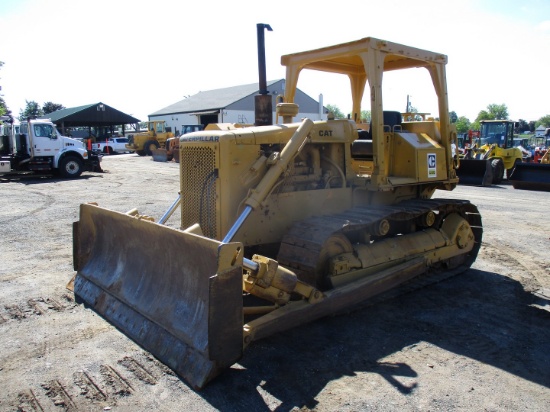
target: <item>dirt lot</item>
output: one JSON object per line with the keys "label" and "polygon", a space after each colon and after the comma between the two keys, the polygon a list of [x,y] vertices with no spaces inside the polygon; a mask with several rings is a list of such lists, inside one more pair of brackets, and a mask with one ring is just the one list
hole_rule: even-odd
{"label": "dirt lot", "polygon": [[[549,193],[516,190],[508,184],[486,188],[461,186],[451,193],[437,191],[437,196],[470,199],[481,211],[485,225],[484,244],[472,269],[451,279],[350,314],[328,318],[253,344],[240,362],[200,392],[196,392],[155,359],[90,310],[76,304],[65,286],[73,275],[72,262],[71,223],[78,219],[78,204],[94,200],[104,207],[124,212],[136,206],[140,212],[159,218],[175,198],[178,187],[178,164],[157,162],[131,154],[104,158],[105,174],[87,173],[74,182],[50,178],[0,182],[0,348],[0,411],[55,411],[139,411],[222,410],[226,411],[311,410],[321,411],[486,410],[550,411],[550,224],[548,218]],[[169,223],[176,228],[178,219],[175,215]]]}

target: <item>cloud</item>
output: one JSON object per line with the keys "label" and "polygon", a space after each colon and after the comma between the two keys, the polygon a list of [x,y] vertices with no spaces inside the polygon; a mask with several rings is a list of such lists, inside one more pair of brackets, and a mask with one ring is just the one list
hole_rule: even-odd
{"label": "cloud", "polygon": [[535,26],[535,29],[538,31],[549,32],[550,34],[550,20],[546,20],[539,23]]}

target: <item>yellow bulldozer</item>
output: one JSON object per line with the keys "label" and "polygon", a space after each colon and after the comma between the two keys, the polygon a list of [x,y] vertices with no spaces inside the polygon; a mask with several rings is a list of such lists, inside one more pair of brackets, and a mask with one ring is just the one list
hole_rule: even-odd
{"label": "yellow bulldozer", "polygon": [[[186,380],[193,388],[200,389],[243,356],[245,349],[255,341],[307,322],[355,308],[398,288],[440,280],[467,270],[477,257],[482,237],[482,222],[477,207],[466,200],[431,198],[436,190],[453,190],[458,182],[451,146],[456,143],[456,133],[450,124],[447,96],[445,55],[369,37],[347,43],[283,56],[280,61],[286,68],[285,100],[276,106],[283,123],[195,132],[180,137],[180,186],[177,198],[156,223],[135,210],[123,214],[91,204],[81,204],[79,221],[74,223],[74,291],[77,301],[85,303]],[[349,119],[293,121],[299,111],[294,101],[300,72],[310,70],[323,71],[350,78],[353,111]],[[431,77],[435,90],[428,90],[438,102],[439,120],[403,122],[400,112],[384,110],[382,81],[384,72],[414,70]],[[372,114],[371,126],[358,123],[364,93]],[[178,207],[181,213],[179,230],[164,224]]]}
{"label": "yellow bulldozer", "polygon": [[140,156],[152,156],[154,149],[165,148],[166,142],[169,138],[174,137],[174,134],[170,131],[166,130],[165,121],[149,121],[147,124],[147,130],[128,136],[129,141],[125,146],[128,150],[136,153]]}

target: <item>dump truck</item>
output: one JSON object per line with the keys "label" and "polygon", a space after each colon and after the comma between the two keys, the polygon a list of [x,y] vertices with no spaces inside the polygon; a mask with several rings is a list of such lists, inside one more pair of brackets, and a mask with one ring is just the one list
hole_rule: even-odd
{"label": "dump truck", "polygon": [[128,135],[128,142],[124,147],[129,151],[134,152],[141,156],[150,156],[154,153],[152,151],[159,148],[165,148],[166,140],[174,136],[174,134],[166,128],[165,121],[149,121],[147,124],[147,131],[137,133]]}
{"label": "dump truck", "polygon": [[80,141],[61,135],[54,124],[48,119],[29,119],[16,126],[9,117],[2,117],[0,121],[1,125],[0,142],[0,174],[6,176],[11,175],[15,176],[23,174],[49,174],[54,173],[66,178],[77,178],[85,171],[102,171],[100,166],[101,156],[91,150],[87,150],[84,144]]}
{"label": "dump truck", "polygon": [[[156,222],[134,209],[126,213],[110,210],[94,204],[82,204],[73,231],[75,276],[71,285],[77,301],[90,307],[187,381],[190,386],[198,390],[239,360],[252,342],[311,321],[361,307],[374,300],[467,271],[476,258],[482,239],[482,222],[478,208],[467,200],[431,198],[436,190],[452,191],[459,182],[450,146],[457,143],[456,132],[449,120],[446,75],[446,55],[369,37],[355,41],[282,56],[281,62],[286,68],[285,100],[275,107],[284,123],[232,129],[206,130],[183,135],[180,139],[180,184],[174,201]],[[294,121],[299,109],[294,102],[300,72],[310,69],[350,78],[353,114],[347,119]],[[438,100],[439,120],[404,122],[399,112],[384,109],[382,80],[385,71],[413,71],[431,78],[434,89],[426,90]],[[373,115],[370,125],[359,123],[363,94]],[[179,206],[179,229],[166,225]]]}
{"label": "dump truck", "polygon": [[508,178],[518,163],[522,162],[523,156],[522,150],[514,145],[514,132],[517,122],[509,120],[484,120],[480,122],[480,130],[479,137],[474,139],[471,143],[470,149],[466,150],[464,155],[461,160],[458,172],[461,184],[469,184],[487,186],[494,184],[499,184],[503,181],[506,171],[506,177]]}

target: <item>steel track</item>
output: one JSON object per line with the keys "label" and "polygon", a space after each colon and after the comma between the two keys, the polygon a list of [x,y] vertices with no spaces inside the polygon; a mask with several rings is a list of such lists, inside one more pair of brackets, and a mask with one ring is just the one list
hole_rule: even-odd
{"label": "steel track", "polygon": [[357,207],[338,214],[314,217],[295,223],[283,239],[277,260],[280,264],[293,270],[301,280],[322,287],[327,284],[318,273],[319,263],[325,244],[329,238],[338,234],[352,234],[360,232],[367,232],[375,242],[385,238],[376,235],[376,229],[384,218],[390,223],[390,227],[399,226],[419,227],[418,223],[428,212],[433,211],[437,217],[432,227],[439,228],[445,217],[451,213],[458,213],[471,225],[475,238],[474,248],[459,259],[453,257],[453,262],[449,261],[439,262],[437,266],[429,267],[425,273],[407,282],[395,291],[390,291],[383,294],[385,298],[434,283],[465,271],[470,268],[477,256],[481,245],[483,228],[480,214],[476,206],[466,200],[446,199],[418,199],[404,201],[394,205],[366,207]]}

